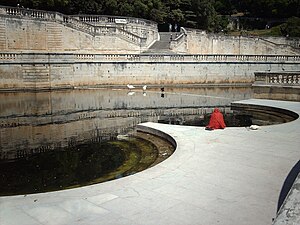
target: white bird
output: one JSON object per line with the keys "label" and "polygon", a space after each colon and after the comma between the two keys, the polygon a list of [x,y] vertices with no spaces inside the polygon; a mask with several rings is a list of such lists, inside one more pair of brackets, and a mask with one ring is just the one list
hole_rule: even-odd
{"label": "white bird", "polygon": [[135,94],[135,92],[134,91],[130,91],[126,94],[129,96],[131,96]]}
{"label": "white bird", "polygon": [[132,85],[128,84],[127,86],[129,90],[130,88],[130,90],[136,88]]}
{"label": "white bird", "polygon": [[146,91],[147,87],[147,85],[144,85],[143,87],[143,91]]}

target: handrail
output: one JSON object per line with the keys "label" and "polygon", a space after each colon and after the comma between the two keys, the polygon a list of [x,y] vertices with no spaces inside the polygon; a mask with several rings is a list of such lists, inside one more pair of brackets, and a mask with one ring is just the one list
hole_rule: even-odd
{"label": "handrail", "polygon": [[187,34],[187,32],[185,28],[181,27],[180,30],[180,34],[178,36],[171,40],[170,47],[172,49],[176,48],[177,47],[184,42],[185,42]]}

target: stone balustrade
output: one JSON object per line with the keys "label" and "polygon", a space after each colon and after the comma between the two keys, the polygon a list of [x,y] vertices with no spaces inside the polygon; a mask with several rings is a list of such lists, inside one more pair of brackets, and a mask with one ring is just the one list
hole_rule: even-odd
{"label": "stone balustrade", "polygon": [[149,26],[155,29],[157,29],[157,23],[148,20],[137,18],[130,17],[116,16],[96,15],[75,15],[71,17],[75,17],[77,19],[86,23],[89,23],[98,26],[111,24],[109,25],[118,24],[136,25]]}
{"label": "stone balustrade", "polygon": [[300,71],[298,72],[294,72],[268,73],[255,73],[255,84],[270,85],[294,85],[299,86],[300,84]]}
{"label": "stone balustrade", "polygon": [[42,19],[55,20],[56,16],[59,13],[46,11],[29,9],[22,8],[10,7],[0,6],[0,14],[15,16],[23,16],[37,18]]}
{"label": "stone balustrade", "polygon": [[[180,30],[180,34],[173,39],[171,40],[170,45],[170,49],[173,50],[180,52],[180,45],[184,44],[186,42],[187,32],[185,28],[181,27]],[[184,48],[185,50],[185,47]]]}
{"label": "stone balustrade", "polygon": [[[300,63],[300,56],[290,55],[291,56],[283,55],[285,56],[273,55],[266,55],[262,56],[258,55],[203,55],[199,54],[195,55],[178,55],[172,54],[168,55],[154,54],[93,54],[54,53],[6,53],[2,52],[0,55],[0,64],[11,63],[44,63],[53,62],[57,63],[59,62],[72,63],[78,60],[83,61],[101,62],[102,61],[115,61],[130,62],[134,61],[151,62],[159,61],[166,62],[234,62],[239,63],[250,62],[283,63]],[[283,81],[283,78],[278,78],[283,74],[267,73],[256,73],[257,81],[266,80],[273,83],[277,80]]]}

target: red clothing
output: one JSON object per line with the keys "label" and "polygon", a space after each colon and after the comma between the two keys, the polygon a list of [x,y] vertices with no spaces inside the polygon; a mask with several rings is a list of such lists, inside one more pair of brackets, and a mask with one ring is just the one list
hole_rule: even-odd
{"label": "red clothing", "polygon": [[216,129],[224,129],[226,126],[222,113],[220,112],[218,108],[215,108],[213,113],[212,114],[208,125],[207,128]]}

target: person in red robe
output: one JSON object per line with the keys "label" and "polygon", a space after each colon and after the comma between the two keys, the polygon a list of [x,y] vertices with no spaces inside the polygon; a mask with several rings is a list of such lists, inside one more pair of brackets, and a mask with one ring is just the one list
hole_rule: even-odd
{"label": "person in red robe", "polygon": [[218,108],[215,108],[210,118],[209,124],[206,127],[207,130],[222,129],[223,129],[227,126],[226,125],[224,121],[223,115]]}

